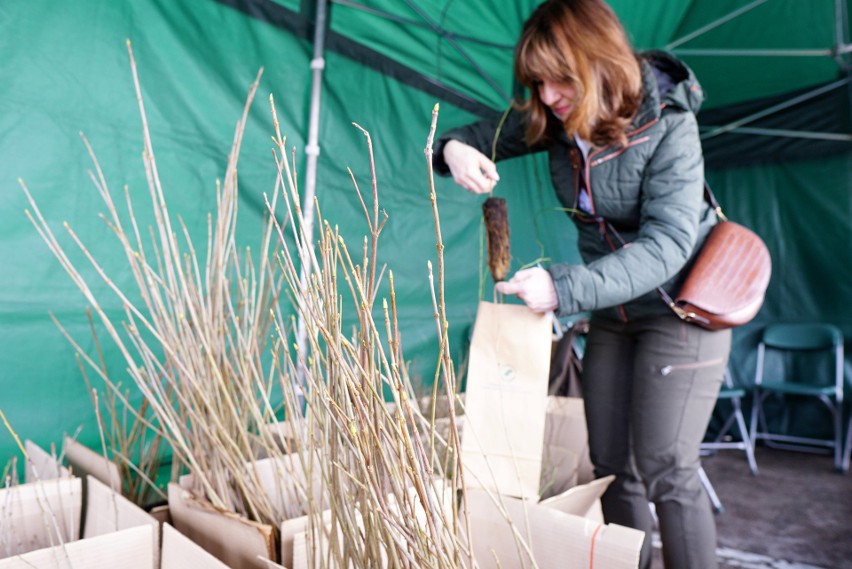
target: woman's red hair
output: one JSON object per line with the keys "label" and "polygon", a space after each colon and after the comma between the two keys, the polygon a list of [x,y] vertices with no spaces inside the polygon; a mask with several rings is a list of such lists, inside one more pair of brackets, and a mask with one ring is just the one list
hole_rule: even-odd
{"label": "woman's red hair", "polygon": [[538,85],[543,80],[572,83],[576,94],[571,113],[562,123],[569,136],[576,134],[598,146],[613,144],[626,145],[626,130],[637,111],[642,98],[641,68],[620,21],[610,7],[603,0],[547,0],[537,8],[525,23],[515,51],[515,73],[518,80],[530,90],[530,99],[518,106],[529,113],[525,138],[529,145],[548,140],[547,124],[552,111],[539,98]]}

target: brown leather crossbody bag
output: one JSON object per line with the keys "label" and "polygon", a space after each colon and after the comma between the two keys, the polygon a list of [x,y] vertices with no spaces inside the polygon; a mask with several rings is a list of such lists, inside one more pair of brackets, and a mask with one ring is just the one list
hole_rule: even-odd
{"label": "brown leather crossbody bag", "polygon": [[[771,273],[771,258],[767,247],[759,236],[747,228],[727,219],[710,188],[705,181],[705,197],[718,216],[719,221],[712,229],[701,249],[679,293],[673,298],[659,286],[657,292],[675,314],[683,320],[710,330],[719,330],[739,326],[752,320],[762,306]],[[625,242],[611,224],[607,222],[610,230],[623,246]]]}

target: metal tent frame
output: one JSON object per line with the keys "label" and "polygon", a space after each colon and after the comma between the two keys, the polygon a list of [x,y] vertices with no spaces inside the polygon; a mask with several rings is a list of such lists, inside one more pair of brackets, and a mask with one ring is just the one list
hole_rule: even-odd
{"label": "metal tent frame", "polygon": [[[796,96],[790,99],[724,125],[702,127],[701,139],[705,140],[728,133],[852,142],[852,134],[752,127],[746,126],[757,120],[784,110],[831,90],[847,86],[852,80],[852,45],[849,32],[846,0],[835,0],[835,44],[832,48],[816,49],[690,49],[681,46],[773,0],[755,0],[666,45],[665,48],[680,56],[701,57],[832,57],[836,62],[844,78]],[[350,0],[317,0],[314,31],[314,54],[311,66],[313,71],[310,107],[309,134],[306,150],[307,158],[303,220],[310,243],[313,238],[313,207],[316,185],[316,167],[320,149],[318,139],[325,43],[331,4],[339,4],[383,18],[414,26],[430,29],[440,36],[470,64],[473,71],[479,75],[503,98],[508,101],[510,97],[494,78],[481,68],[457,40],[484,42],[473,37],[456,34],[445,29],[413,0],[403,0],[421,20],[408,19]],[[304,346],[305,338],[304,324],[300,316],[297,340],[300,348]],[[302,266],[302,284],[306,283],[310,272],[310,266]],[[499,44],[490,44],[497,48],[512,48]],[[435,83],[434,79],[423,77],[426,82]]]}
{"label": "metal tent frame", "polygon": [[714,126],[703,125],[701,139],[704,140],[727,133],[748,134],[794,138],[803,138],[836,141],[852,141],[852,134],[833,133],[780,129],[746,127],[747,124],[789,108],[831,90],[844,87],[849,84],[852,77],[852,62],[848,56],[852,54],[845,0],[835,0],[835,44],[834,48],[818,49],[698,49],[680,48],[680,46],[770,1],[771,0],[756,0],[666,45],[666,49],[680,56],[747,57],[831,57],[836,61],[845,78],[827,85],[823,85],[780,104],[775,105],[724,125]]}

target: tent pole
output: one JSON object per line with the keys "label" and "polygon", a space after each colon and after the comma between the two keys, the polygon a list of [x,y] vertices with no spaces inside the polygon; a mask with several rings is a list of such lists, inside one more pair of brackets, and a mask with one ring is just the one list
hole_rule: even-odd
{"label": "tent pole", "polygon": [[725,56],[740,57],[744,56],[761,57],[829,57],[834,55],[834,50],[829,48],[823,49],[708,49],[690,49],[673,49],[673,53],[679,56]]}
{"label": "tent pole", "polygon": [[[842,72],[848,76],[852,75],[852,60],[849,56],[852,51],[852,37],[850,37],[850,32],[848,20],[849,15],[848,13],[847,0],[835,0],[835,11],[836,53],[835,60],[838,64]],[[852,88],[847,89],[849,103],[849,107],[852,108]]]}
{"label": "tent pole", "polygon": [[[726,132],[736,134],[752,134],[768,136],[775,136],[789,138],[799,138],[846,142],[852,142],[852,134],[834,133],[807,131],[800,131],[784,129],[761,128],[751,127],[735,127]],[[719,127],[707,126],[701,130],[711,131]]]}
{"label": "tent pole", "polygon": [[750,4],[742,7],[737,10],[702,27],[668,44],[665,49],[672,50],[678,46],[706,33],[720,26],[746,12],[751,10],[768,1],[769,0],[756,0]]}
{"label": "tent pole", "polygon": [[852,44],[850,41],[847,16],[846,0],[835,0],[835,59],[843,71],[848,72],[852,66],[850,66],[848,54],[852,52]]}
{"label": "tent pole", "polygon": [[[306,289],[311,270],[311,256],[309,250],[313,245],[314,207],[316,188],[317,163],[320,150],[318,142],[323,70],[325,66],[324,56],[326,27],[328,7],[328,0],[316,0],[316,19],[314,33],[313,57],[311,61],[312,79],[307,146],[305,152],[307,157],[305,177],[305,190],[302,202],[302,224],[305,237],[299,286],[301,292]],[[297,357],[304,357],[306,344],[306,330],[304,315],[300,313],[298,318],[297,339],[298,352]],[[298,364],[298,389],[305,385],[305,366]]]}

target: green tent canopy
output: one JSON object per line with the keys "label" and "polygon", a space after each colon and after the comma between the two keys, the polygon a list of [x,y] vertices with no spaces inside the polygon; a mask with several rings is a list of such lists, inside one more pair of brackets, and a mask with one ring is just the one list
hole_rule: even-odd
{"label": "green tent canopy", "polygon": [[[155,150],[170,206],[201,241],[249,85],[263,67],[259,95],[250,113],[240,165],[240,242],[257,244],[267,195],[274,187],[268,95],[273,95],[287,142],[295,148],[301,173],[316,168],[314,187],[321,208],[349,242],[358,242],[366,232],[361,207],[346,168],[365,186],[370,170],[363,134],[350,123],[365,127],[373,138],[381,204],[388,214],[380,259],[394,270],[404,350],[413,374],[429,384],[438,354],[425,265],[436,255],[423,151],[433,104],[440,102],[439,131],[503,111],[518,90],[511,73],[514,41],[537,0],[174,0],[96,1],[7,0],[0,9],[0,182],[5,198],[0,214],[0,380],[2,409],[17,432],[45,446],[82,425],[81,441],[99,445],[91,404],[71,347],[48,315],[52,313],[87,350],[95,350],[85,313],[86,303],[24,215],[27,203],[16,179],[23,179],[57,234],[66,220],[120,286],[132,283],[119,249],[98,214],[104,206],[87,173],[93,167],[78,133],[90,140],[112,190],[138,196],[137,216],[152,224],[145,196],[141,130],[125,44],[132,40]],[[740,381],[750,383],[756,332],[768,322],[821,320],[835,323],[852,339],[852,49],[849,0],[675,0],[643,2],[611,0],[637,49],[670,49],[693,67],[708,97],[699,117],[707,162],[707,176],[729,217],[753,228],[766,240],[773,257],[773,276],[764,306],[754,322],[736,331],[731,366]],[[495,192],[509,201],[514,268],[550,260],[578,262],[574,231],[552,194],[543,156],[532,156],[501,163],[501,182]],[[460,360],[481,293],[480,199],[439,178],[437,188],[446,251],[448,308],[454,352]],[[120,317],[122,304],[101,283],[95,287],[110,314]],[[114,378],[124,373],[124,361],[104,343],[106,361]],[[0,462],[17,452],[12,436],[0,436]],[[823,433],[830,424],[808,421],[790,428]]]}

